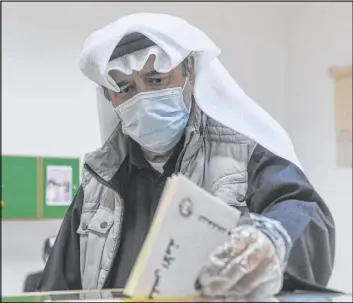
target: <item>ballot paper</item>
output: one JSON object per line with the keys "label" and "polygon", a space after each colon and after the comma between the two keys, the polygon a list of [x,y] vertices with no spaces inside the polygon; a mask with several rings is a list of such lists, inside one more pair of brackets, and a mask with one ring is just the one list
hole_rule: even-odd
{"label": "ballot paper", "polygon": [[168,179],[157,208],[151,227],[124,289],[124,294],[134,298],[146,298],[150,299],[163,298],[178,298],[199,296],[195,283],[202,267],[206,264],[212,252],[229,238],[230,230],[235,227],[240,217],[240,212],[198,186],[179,173]]}

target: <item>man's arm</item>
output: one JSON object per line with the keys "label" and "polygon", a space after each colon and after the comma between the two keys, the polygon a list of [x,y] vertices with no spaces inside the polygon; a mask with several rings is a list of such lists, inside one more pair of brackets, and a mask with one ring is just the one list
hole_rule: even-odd
{"label": "man's arm", "polygon": [[288,161],[273,154],[258,144],[251,156],[248,167],[248,188],[246,199],[250,212],[260,214],[266,217],[280,222],[292,240],[293,246],[290,252],[284,278],[283,290],[304,289],[319,289],[326,286],[332,273],[334,260],[335,244],[335,230],[333,218],[328,208],[300,169]]}
{"label": "man's arm", "polygon": [[44,269],[38,288],[39,291],[75,290],[82,289],[80,270],[80,251],[79,236],[77,232],[80,222],[83,200],[83,189],[80,187],[64,218],[59,232],[56,238],[54,246]]}

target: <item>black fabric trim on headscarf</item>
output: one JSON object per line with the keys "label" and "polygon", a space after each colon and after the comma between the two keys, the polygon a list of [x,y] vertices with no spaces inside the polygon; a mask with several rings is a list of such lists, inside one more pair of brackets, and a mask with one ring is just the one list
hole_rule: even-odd
{"label": "black fabric trim on headscarf", "polygon": [[131,33],[124,36],[118,44],[114,50],[110,58],[110,61],[128,54],[156,45],[155,43],[148,38],[142,34],[135,32],[136,33]]}

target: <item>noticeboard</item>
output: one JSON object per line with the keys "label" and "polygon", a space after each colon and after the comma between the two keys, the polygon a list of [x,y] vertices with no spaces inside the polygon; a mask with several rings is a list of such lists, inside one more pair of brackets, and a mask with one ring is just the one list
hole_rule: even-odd
{"label": "noticeboard", "polygon": [[53,218],[61,218],[65,215],[66,211],[79,187],[80,158],[54,158],[38,157],[12,156],[2,155],[1,160],[2,187],[1,198],[1,215],[2,219],[30,219]]}

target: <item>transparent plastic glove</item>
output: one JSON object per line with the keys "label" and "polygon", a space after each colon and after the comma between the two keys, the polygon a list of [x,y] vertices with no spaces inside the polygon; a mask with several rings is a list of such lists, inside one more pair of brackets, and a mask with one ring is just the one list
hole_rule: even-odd
{"label": "transparent plastic glove", "polygon": [[280,292],[282,285],[283,272],[281,267],[281,263],[278,257],[274,246],[270,239],[258,229],[250,225],[242,225],[237,227],[233,230],[229,240],[223,245],[215,250],[210,256],[209,263],[201,271],[199,278],[197,282],[202,295],[210,297],[223,296],[248,299],[255,298],[268,298],[272,297]]}

